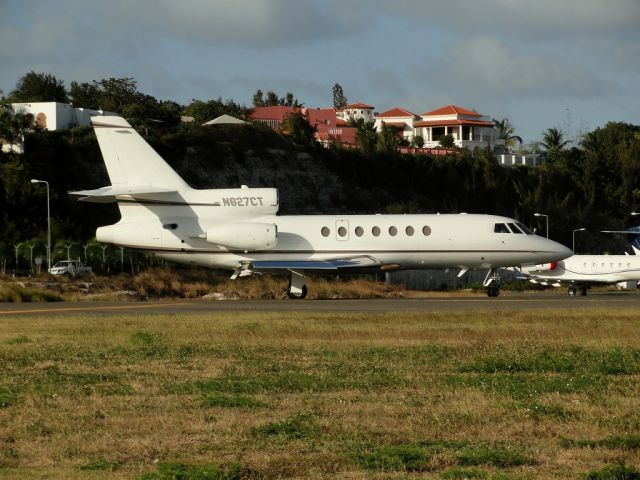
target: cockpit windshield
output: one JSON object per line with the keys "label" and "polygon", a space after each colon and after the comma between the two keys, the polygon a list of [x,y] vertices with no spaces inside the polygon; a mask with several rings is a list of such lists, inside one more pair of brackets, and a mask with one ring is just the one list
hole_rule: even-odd
{"label": "cockpit windshield", "polygon": [[517,222],[516,224],[524,233],[528,235],[532,235],[533,233],[533,232],[520,222]]}
{"label": "cockpit windshield", "polygon": [[505,233],[524,234],[531,235],[534,233],[525,226],[519,222],[514,223],[496,223],[494,226],[494,233]]}

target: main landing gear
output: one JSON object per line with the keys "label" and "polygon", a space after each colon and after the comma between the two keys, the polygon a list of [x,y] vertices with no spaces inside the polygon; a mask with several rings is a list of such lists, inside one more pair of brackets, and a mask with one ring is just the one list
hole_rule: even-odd
{"label": "main landing gear", "polygon": [[487,274],[483,283],[484,286],[487,287],[487,297],[495,297],[499,296],[500,292],[499,284],[500,284],[501,277],[497,270],[492,267]]}
{"label": "main landing gear", "polygon": [[305,284],[305,278],[304,273],[300,271],[290,270],[290,280],[289,285],[287,289],[287,293],[290,299],[304,299],[307,294],[307,288]]}
{"label": "main landing gear", "polygon": [[581,296],[586,296],[587,294],[587,287],[585,286],[570,286],[567,291],[568,295],[568,296],[573,297],[577,296],[578,294]]}

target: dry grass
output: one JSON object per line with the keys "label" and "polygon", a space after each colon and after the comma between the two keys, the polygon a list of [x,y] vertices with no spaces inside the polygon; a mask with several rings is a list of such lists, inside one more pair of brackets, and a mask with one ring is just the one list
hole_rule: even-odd
{"label": "dry grass", "polygon": [[[288,282],[286,275],[274,276],[266,275],[230,280],[227,276],[208,269],[186,269],[154,268],[133,275],[123,274],[107,276],[87,275],[75,278],[47,275],[37,278],[24,278],[16,280],[6,277],[0,279],[0,302],[41,301],[52,301],[69,300],[74,301],[167,298],[258,299],[285,299]],[[390,285],[361,278],[343,279],[332,277],[308,277],[309,299],[365,298],[398,297],[403,295],[403,286]]]}
{"label": "dry grass", "polygon": [[614,312],[597,311],[416,314],[299,314],[271,313],[151,315],[140,316],[1,317],[0,324],[0,478],[581,478],[614,478],[617,471],[627,474],[640,466],[640,330],[636,311],[619,310]]}

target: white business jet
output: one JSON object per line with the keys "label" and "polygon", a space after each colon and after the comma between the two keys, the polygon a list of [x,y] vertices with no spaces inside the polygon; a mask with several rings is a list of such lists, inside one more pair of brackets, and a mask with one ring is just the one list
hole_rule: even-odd
{"label": "white business jet", "polygon": [[460,268],[460,277],[471,268],[490,268],[485,284],[491,297],[499,294],[495,267],[552,262],[571,256],[571,250],[560,244],[534,234],[516,220],[497,216],[464,214],[434,215],[340,215],[278,216],[278,192],[274,188],[193,189],[165,162],[123,118],[110,116],[91,118],[112,186],[69,193],[83,200],[94,202],[117,202],[121,215],[119,223],[98,228],[96,237],[99,242],[151,252],[166,259],[189,264],[231,270],[233,279],[256,273],[287,273],[290,279],[288,294],[291,298],[304,298],[307,293],[305,274],[341,274],[387,272],[403,269]]}
{"label": "white business jet", "polygon": [[563,285],[568,285],[568,296],[574,296],[578,294],[584,297],[590,287],[596,285],[611,285],[626,282],[640,282],[640,227],[634,227],[624,231],[603,231],[607,233],[619,233],[633,236],[630,240],[634,255],[574,255],[561,261],[522,267],[513,269],[522,273],[522,279],[526,279],[534,283],[559,287]]}

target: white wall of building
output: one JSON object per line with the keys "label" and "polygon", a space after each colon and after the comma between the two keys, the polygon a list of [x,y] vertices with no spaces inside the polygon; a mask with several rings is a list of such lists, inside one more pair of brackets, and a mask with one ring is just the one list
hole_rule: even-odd
{"label": "white wall of building", "polygon": [[56,102],[30,102],[26,103],[14,103],[10,105],[15,114],[29,114],[33,115],[35,123],[43,128],[52,131],[62,129],[67,129],[80,126],[89,126],[91,116],[104,115],[117,115],[112,112],[106,112],[82,108],[74,108],[73,105]]}

